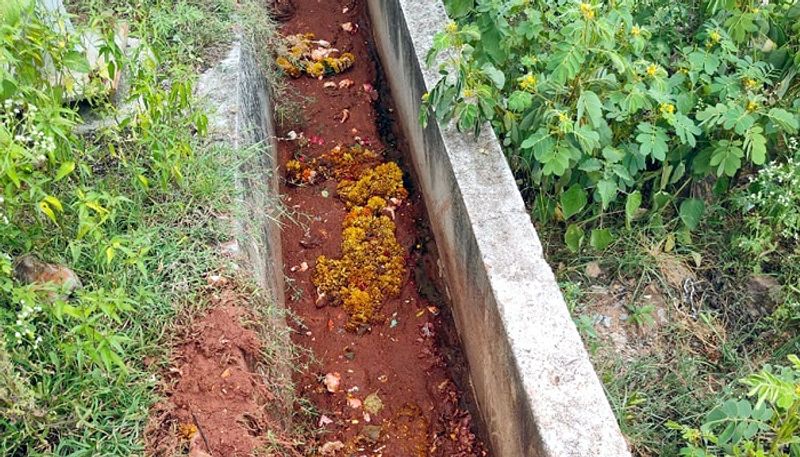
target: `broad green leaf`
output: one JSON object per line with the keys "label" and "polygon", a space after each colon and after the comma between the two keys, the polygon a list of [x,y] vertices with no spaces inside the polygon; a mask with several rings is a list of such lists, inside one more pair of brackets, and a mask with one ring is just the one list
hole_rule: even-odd
{"label": "broad green leaf", "polygon": [[72,172],[75,168],[75,163],[72,161],[67,161],[62,163],[57,172],[54,178],[55,181],[59,181],[65,177]]}
{"label": "broad green leaf", "polygon": [[676,133],[683,144],[687,144],[692,147],[696,146],[696,141],[695,137],[700,135],[702,131],[690,118],[683,114],[678,113],[669,118],[668,122],[675,128]]}
{"label": "broad green leaf", "polygon": [[445,3],[446,8],[449,15],[454,18],[458,18],[466,15],[473,10],[474,6],[474,0],[447,0],[443,3]]}
{"label": "broad green leaf", "polygon": [[642,202],[642,194],[638,191],[634,191],[627,196],[625,207],[626,225],[629,229],[631,223],[635,218],[640,207]]}
{"label": "broad green leaf", "polygon": [[607,209],[610,203],[614,200],[616,196],[618,191],[618,187],[616,183],[612,181],[603,179],[597,183],[597,192],[600,198],[603,210]]}
{"label": "broad green leaf", "polygon": [[682,202],[679,209],[679,214],[680,218],[689,230],[693,230],[697,228],[705,211],[705,206],[703,201],[696,198],[689,198]]}
{"label": "broad green leaf", "polygon": [[792,113],[780,108],[772,108],[767,115],[775,124],[788,133],[795,133],[798,129],[798,122],[796,117]]}
{"label": "broad green leaf", "polygon": [[507,103],[508,109],[512,111],[519,112],[523,111],[531,107],[533,98],[533,94],[526,92],[517,90],[511,93],[511,94],[508,98]]}
{"label": "broad green leaf", "polygon": [[502,89],[505,84],[505,76],[503,72],[490,63],[485,63],[481,69],[484,74],[490,79],[497,89]]}
{"label": "broad green leaf", "polygon": [[591,246],[598,251],[603,251],[612,243],[614,238],[610,230],[606,228],[607,229],[594,229],[591,231],[590,242]]}
{"label": "broad green leaf", "polygon": [[668,150],[668,144],[667,146],[668,137],[663,129],[646,122],[639,124],[637,128],[640,133],[637,135],[636,140],[641,144],[640,151],[643,155],[650,155],[658,161],[663,161],[666,157]]}
{"label": "broad green leaf", "polygon": [[570,166],[570,159],[574,157],[579,158],[581,153],[566,141],[558,141],[555,146],[548,149],[540,149],[534,152],[534,156],[539,162],[543,164],[542,173],[545,175],[551,175],[562,176]]}
{"label": "broad green leaf", "polygon": [[599,134],[590,127],[585,125],[581,125],[573,130],[573,134],[585,152],[589,154],[600,147]]}
{"label": "broad green leaf", "polygon": [[578,253],[582,244],[585,234],[584,230],[580,226],[576,224],[570,224],[567,229],[564,236],[565,243],[572,253]]}
{"label": "broad green leaf", "polygon": [[757,165],[763,165],[766,160],[767,150],[766,146],[767,140],[763,135],[763,128],[757,125],[750,128],[745,135],[744,148],[751,161]]}
{"label": "broad green leaf", "polygon": [[602,104],[598,96],[594,92],[587,90],[582,92],[577,104],[577,120],[580,122],[583,118],[584,113],[586,114],[592,125],[596,127],[600,125],[603,121]]}
{"label": "broad green leaf", "polygon": [[76,51],[69,51],[64,57],[63,62],[66,68],[79,73],[88,74],[91,69],[88,60],[84,54]]}
{"label": "broad green leaf", "polygon": [[478,122],[478,106],[471,103],[467,103],[464,107],[460,114],[458,121],[458,126],[459,130],[463,132],[467,132],[471,130],[475,130]]}
{"label": "broad green leaf", "polygon": [[564,43],[559,45],[547,63],[547,69],[551,71],[552,80],[558,84],[565,84],[568,80],[572,80],[578,73],[585,59],[585,52],[582,47],[574,44],[568,44]]}
{"label": "broad green leaf", "polygon": [[717,166],[717,176],[721,176],[725,175],[731,177],[741,168],[741,160],[744,156],[744,151],[738,147],[736,143],[725,140],[721,140],[713,151],[709,162],[711,166]]}
{"label": "broad green leaf", "polygon": [[578,214],[584,208],[587,203],[587,194],[583,187],[578,184],[573,184],[566,192],[562,193],[561,198],[560,197],[564,219],[568,219],[572,216]]}

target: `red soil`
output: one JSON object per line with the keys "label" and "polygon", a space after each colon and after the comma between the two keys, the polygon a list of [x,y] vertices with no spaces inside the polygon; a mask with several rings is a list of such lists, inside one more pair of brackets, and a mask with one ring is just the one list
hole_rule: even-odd
{"label": "red soil", "polygon": [[[301,395],[311,400],[319,410],[326,433],[319,444],[339,441],[346,446],[336,455],[437,456],[487,456],[484,446],[474,435],[471,415],[467,411],[465,397],[453,379],[462,380],[464,367],[447,309],[437,300],[431,276],[436,277],[435,247],[429,237],[421,195],[415,192],[409,169],[403,168],[411,196],[396,210],[396,237],[405,250],[407,276],[399,297],[387,300],[379,311],[380,318],[361,334],[344,330],[349,318],[341,307],[316,306],[317,293],[312,282],[315,261],[321,255],[339,259],[344,205],[336,196],[336,183],[331,180],[307,187],[281,186],[288,205],[298,213],[311,216],[305,224],[287,223],[282,235],[285,272],[302,294],[298,300],[288,304],[303,324],[297,330],[295,342],[310,349],[317,360],[296,379]],[[384,93],[377,102],[370,88],[381,83],[370,44],[372,39],[363,1],[295,0],[296,12],[283,28],[283,35],[313,32],[317,39],[328,40],[334,48],[356,55],[355,65],[342,74],[320,80],[305,76],[288,81],[290,91],[314,99],[305,106],[305,125],[285,125],[279,135],[286,136],[290,130],[323,139],[324,143],[304,146],[301,153],[315,158],[338,145],[352,145],[358,136],[370,149],[385,153],[385,161],[403,157],[392,143],[398,129],[395,123],[387,133],[379,128],[387,121],[378,111],[392,103]],[[301,149],[297,141],[280,141],[279,156],[281,168]],[[369,394],[378,394],[383,408],[375,414],[365,414],[364,402]],[[327,374],[341,377],[341,386],[331,394],[322,381]],[[356,84],[340,89],[338,83],[348,78]],[[358,26],[354,33],[343,30],[345,22]],[[343,109],[349,110],[349,118],[341,123]],[[324,87],[325,82],[336,82],[337,88]]]}

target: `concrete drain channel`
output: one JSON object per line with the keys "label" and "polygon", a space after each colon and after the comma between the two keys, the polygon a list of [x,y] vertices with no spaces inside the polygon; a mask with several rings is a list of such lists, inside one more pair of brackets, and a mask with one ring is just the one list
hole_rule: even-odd
{"label": "concrete drain channel", "polygon": [[[498,142],[487,125],[477,138],[462,136],[449,126],[430,124],[423,129],[416,120],[422,95],[438,80],[438,73],[422,63],[435,33],[448,22],[441,0],[377,0],[344,2],[296,0],[294,16],[282,25],[282,33],[291,40],[290,54],[278,63],[297,77],[287,79],[289,90],[306,98],[302,117],[276,131],[267,84],[260,78],[250,46],[236,46],[211,78],[237,90],[227,98],[216,97],[213,83],[205,90],[222,115],[211,119],[236,147],[263,145],[263,154],[248,166],[242,185],[251,216],[239,221],[243,248],[261,285],[298,317],[293,340],[313,354],[309,369],[294,378],[299,393],[315,405],[325,430],[323,452],[332,455],[437,456],[626,456],[630,454],[553,276]],[[279,225],[258,214],[267,194],[281,193],[295,220]]]}

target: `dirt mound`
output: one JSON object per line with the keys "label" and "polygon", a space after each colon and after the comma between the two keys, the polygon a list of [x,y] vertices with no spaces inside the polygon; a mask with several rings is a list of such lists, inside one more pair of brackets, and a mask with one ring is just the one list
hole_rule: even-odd
{"label": "dirt mound", "polygon": [[[229,281],[222,279],[208,289],[209,309],[190,324],[174,349],[173,364],[166,376],[169,386],[165,392],[166,399],[153,408],[147,434],[148,455],[164,457],[186,453],[196,457],[207,455],[231,457],[248,456],[266,443],[266,434],[281,437],[282,423],[269,415],[267,405],[277,400],[268,388],[268,382],[257,370],[262,345],[256,332],[243,326],[243,322],[253,318],[247,307],[248,295],[240,291]],[[286,453],[301,455],[291,449],[291,444],[285,439]]]}

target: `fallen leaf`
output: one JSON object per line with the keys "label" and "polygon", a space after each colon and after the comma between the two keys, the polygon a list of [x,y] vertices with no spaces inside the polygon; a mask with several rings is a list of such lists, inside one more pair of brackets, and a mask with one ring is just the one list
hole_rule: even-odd
{"label": "fallen leaf", "polygon": [[379,98],[379,94],[378,93],[371,84],[367,83],[366,83],[362,85],[362,88],[367,95],[371,101],[375,101]]}
{"label": "fallen leaf", "polygon": [[190,423],[180,424],[178,428],[179,435],[183,438],[188,440],[192,439],[198,430],[194,424]]}
{"label": "fallen leaf", "polygon": [[341,115],[340,124],[345,122],[349,119],[350,115],[350,111],[347,109],[343,109],[341,113]]}
{"label": "fallen leaf", "polygon": [[336,83],[331,81],[328,81],[324,83],[323,87],[326,88],[337,88],[337,84]]}
{"label": "fallen leaf", "polygon": [[381,431],[381,427],[374,425],[368,425],[370,426],[365,426],[362,430],[361,434],[365,439],[371,443],[375,443],[379,440]]}
{"label": "fallen leaf", "polygon": [[319,427],[325,427],[325,426],[333,423],[334,421],[327,416],[325,415],[321,415],[318,424]]}
{"label": "fallen leaf", "polygon": [[345,78],[339,82],[338,87],[341,89],[349,88],[355,84],[354,81],[348,78]]}
{"label": "fallen leaf", "polygon": [[231,373],[229,368],[226,368],[221,375],[221,378],[225,379],[231,376]]}
{"label": "fallen leaf", "polygon": [[348,406],[353,409],[357,409],[361,407],[363,402],[359,399],[354,397],[350,397],[347,401],[348,402]]}
{"label": "fallen leaf", "polygon": [[326,442],[320,449],[321,455],[333,455],[340,450],[344,449],[345,445],[340,441],[332,441],[330,442]]}
{"label": "fallen leaf", "polygon": [[365,398],[364,403],[364,409],[368,412],[374,415],[378,414],[383,408],[382,400],[378,397],[377,393],[372,393]]}
{"label": "fallen leaf", "polygon": [[604,273],[598,262],[592,261],[587,264],[585,270],[586,275],[590,278],[595,279],[603,275]]}
{"label": "fallen leaf", "polygon": [[323,382],[327,389],[329,393],[334,393],[338,392],[340,386],[341,380],[341,375],[337,372],[333,372],[325,375]]}

